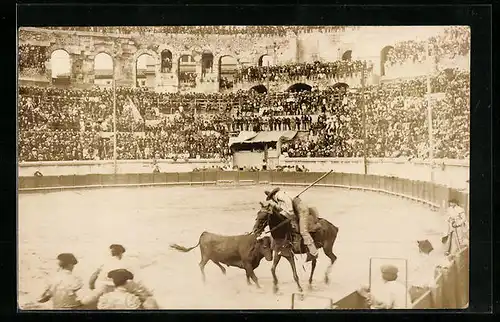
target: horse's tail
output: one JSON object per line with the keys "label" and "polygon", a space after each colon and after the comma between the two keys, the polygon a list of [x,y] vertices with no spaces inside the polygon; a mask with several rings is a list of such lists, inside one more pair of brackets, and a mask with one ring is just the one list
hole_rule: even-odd
{"label": "horse's tail", "polygon": [[195,246],[188,248],[185,247],[177,244],[171,244],[170,247],[179,251],[184,252],[188,252],[192,250],[200,245],[200,240]]}

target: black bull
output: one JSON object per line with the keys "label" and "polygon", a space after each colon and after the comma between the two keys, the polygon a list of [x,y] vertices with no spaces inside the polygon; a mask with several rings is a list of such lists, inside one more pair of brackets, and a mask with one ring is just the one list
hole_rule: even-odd
{"label": "black bull", "polygon": [[[300,292],[302,292],[302,288],[299,282],[294,257],[294,253],[303,254],[307,253],[307,248],[302,241],[299,249],[294,249],[291,242],[292,227],[287,218],[280,214],[278,208],[272,205],[265,205],[261,203],[261,209],[258,213],[254,227],[252,231],[254,234],[259,235],[263,232],[266,226],[269,226],[270,231],[273,238],[273,248],[275,253],[271,270],[273,276],[274,288],[275,294],[278,290],[278,281],[275,272],[281,256],[285,257],[290,263],[292,270],[294,279]],[[326,271],[324,279],[327,284],[329,283],[329,273],[333,265],[337,258],[332,249],[338,234],[339,229],[327,220],[322,218],[318,218],[319,227],[316,231],[311,233],[311,235],[317,248],[322,248],[326,256],[329,257],[331,262]],[[310,289],[317,260],[313,258],[309,284]]]}
{"label": "black bull", "polygon": [[220,263],[227,265],[241,268],[246,271],[247,283],[250,284],[250,277],[259,289],[260,287],[254,271],[259,265],[264,256],[269,262],[272,260],[271,237],[266,237],[259,239],[253,234],[230,236],[219,235],[208,232],[203,232],[200,236],[198,244],[192,247],[188,248],[175,244],[171,245],[170,247],[179,251],[188,252],[199,246],[201,251],[201,259],[199,266],[202,273],[203,281],[205,281],[205,277],[204,268],[209,260],[215,263],[222,271],[224,275],[227,271]]}

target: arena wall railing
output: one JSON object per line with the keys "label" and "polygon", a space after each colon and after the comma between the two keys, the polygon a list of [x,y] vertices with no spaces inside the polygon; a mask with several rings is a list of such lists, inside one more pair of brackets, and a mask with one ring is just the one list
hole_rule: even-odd
{"label": "arena wall railing", "polygon": [[[20,163],[18,169],[20,177],[28,177],[39,171],[45,176],[63,175],[114,174],[114,163],[110,160],[103,161],[76,161],[54,162],[26,162]],[[367,162],[367,174],[402,178],[423,181],[431,181],[430,172],[431,166],[427,160],[414,160],[386,158],[369,158]],[[331,170],[343,173],[364,174],[364,158],[282,158],[279,163],[284,166],[303,166],[311,172],[325,172]],[[468,160],[436,159],[433,163],[432,168],[434,176],[433,182],[459,189],[468,190],[469,164]],[[197,168],[223,167],[227,164],[221,159],[191,159],[187,160],[157,160],[161,172],[190,172]],[[117,160],[117,173],[121,174],[142,173],[150,173],[154,170],[152,160]]]}
{"label": "arena wall railing", "polygon": [[[254,172],[240,171],[204,171],[200,172],[141,173],[119,174],[83,174],[43,176],[19,176],[18,187],[20,193],[41,193],[71,189],[83,189],[113,187],[141,187],[183,185],[195,186],[200,185],[252,185],[307,186],[321,176],[324,172],[293,172],[259,171]],[[464,208],[469,217],[469,202],[468,193],[443,185],[433,183],[402,178],[351,173],[338,173],[334,172],[317,183],[317,187],[352,189],[382,193],[408,199],[425,204],[435,209],[442,209],[447,206],[450,199],[456,199],[460,206]],[[423,290],[413,302],[413,307],[421,309],[444,308],[459,308],[468,306],[468,287],[469,265],[468,248],[459,250],[455,248],[452,252],[452,258],[448,267],[436,269],[436,280],[435,285]],[[351,309],[364,308],[366,305],[358,293],[354,291],[344,296],[332,306],[339,309]]]}

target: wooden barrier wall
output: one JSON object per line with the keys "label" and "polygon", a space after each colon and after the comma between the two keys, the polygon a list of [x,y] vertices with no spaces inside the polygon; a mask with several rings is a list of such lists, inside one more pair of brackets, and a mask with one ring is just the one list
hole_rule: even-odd
{"label": "wooden barrier wall", "polygon": [[[118,174],[96,174],[34,177],[19,177],[18,189],[20,193],[55,191],[69,189],[82,189],[112,187],[162,186],[175,185],[260,184],[306,186],[313,182],[324,173],[277,172],[269,171],[250,172],[236,171],[207,171],[205,172],[152,173]],[[437,208],[447,205],[451,198],[457,199],[469,217],[468,194],[442,185],[438,185],[427,182],[391,177],[345,173],[333,173],[320,181],[316,186],[325,187],[333,187],[386,193],[424,203]],[[413,304],[413,308],[460,308],[468,305],[469,281],[469,262],[468,247],[453,255],[453,259],[447,268],[438,268],[439,272],[436,277],[436,285],[416,299]],[[339,308],[361,308],[362,304],[358,296],[353,292],[334,304]]]}
{"label": "wooden barrier wall", "polygon": [[[19,177],[26,177],[33,176],[35,172],[40,171],[44,176],[63,175],[110,174],[115,173],[113,160],[101,160],[99,161],[54,161],[32,162],[19,162],[18,167]],[[367,158],[367,174],[379,176],[396,177],[412,180],[431,181],[429,161],[413,159],[409,160],[402,158],[397,159],[391,158]],[[303,166],[312,172],[325,172],[331,170],[341,173],[364,174],[364,163],[363,158],[280,158],[278,163],[282,166]],[[435,159],[433,165],[433,182],[462,190],[469,190],[469,164],[468,160]],[[161,172],[190,172],[197,168],[215,168],[227,166],[229,162],[219,159],[193,159],[172,161],[174,160],[157,160],[157,164]],[[153,173],[153,160],[117,160],[116,173],[122,174],[143,173]]]}
{"label": "wooden barrier wall", "polygon": [[[117,174],[103,174],[69,175],[34,177],[19,177],[18,186],[20,192],[29,192],[70,189],[137,186],[180,185],[209,185],[224,182],[236,184],[308,185],[320,177],[323,173],[307,172],[287,172],[265,171],[252,172],[238,171],[205,171],[201,172],[149,173]],[[468,216],[468,193],[444,186],[423,181],[418,181],[401,178],[349,173],[333,173],[320,181],[316,186],[333,187],[382,192],[424,203],[438,208],[447,205],[450,199],[454,198],[459,201],[459,205],[465,209]]]}

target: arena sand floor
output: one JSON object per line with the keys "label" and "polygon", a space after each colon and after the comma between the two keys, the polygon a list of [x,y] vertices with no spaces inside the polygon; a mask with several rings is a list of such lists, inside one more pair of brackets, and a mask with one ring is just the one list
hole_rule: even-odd
{"label": "arena sand floor", "polygon": [[[278,294],[272,293],[271,263],[263,259],[256,271],[263,289],[247,285],[244,270],[228,267],[226,277],[215,264],[209,262],[206,267],[207,282],[203,284],[198,266],[200,251],[196,249],[188,253],[177,252],[169,247],[172,242],[191,247],[196,245],[200,234],[205,230],[216,233],[234,235],[251,231],[260,201],[264,199],[264,191],[269,186],[250,186],[228,187],[205,186],[195,187],[113,188],[97,190],[82,190],[19,195],[18,232],[18,300],[20,308],[45,309],[51,306],[34,304],[50,274],[55,271],[57,253],[73,252],[80,261],[74,272],[83,278],[86,286],[89,276],[109,253],[108,246],[113,243],[121,243],[127,248],[126,255],[141,269],[138,276],[152,289],[161,308],[168,309],[290,309],[291,293],[297,292],[288,261],[282,260],[277,268],[280,290]],[[421,204],[387,195],[370,192],[319,187],[314,187],[301,196],[304,200],[319,209],[320,215],[339,227],[339,234],[333,249],[338,258],[331,272],[329,286],[322,281],[329,260],[321,250],[312,291],[306,287],[311,266],[302,255],[297,256],[298,273],[305,293],[332,298],[336,301],[369,280],[369,257],[396,257],[407,258],[410,272],[418,265],[419,258],[416,240],[428,238],[435,246],[439,240],[442,221],[440,214]],[[321,308],[325,304],[319,300],[308,308]],[[301,191],[300,187],[284,188],[292,194]]]}

